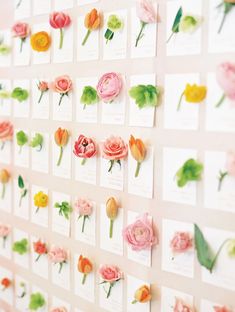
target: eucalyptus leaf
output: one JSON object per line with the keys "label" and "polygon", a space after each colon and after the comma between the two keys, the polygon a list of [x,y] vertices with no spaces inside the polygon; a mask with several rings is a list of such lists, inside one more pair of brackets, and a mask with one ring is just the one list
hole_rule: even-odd
{"label": "eucalyptus leaf", "polygon": [[24,183],[23,179],[21,175],[19,175],[18,178],[18,184],[19,188],[23,189],[24,187]]}

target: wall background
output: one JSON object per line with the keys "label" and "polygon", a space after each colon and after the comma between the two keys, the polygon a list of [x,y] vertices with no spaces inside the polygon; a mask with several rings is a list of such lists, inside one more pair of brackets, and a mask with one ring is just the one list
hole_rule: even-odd
{"label": "wall background", "polygon": [[[76,182],[74,178],[70,180],[57,178],[51,174],[52,170],[50,162],[49,175],[40,174],[29,169],[16,167],[12,164],[9,168],[15,178],[21,173],[30,183],[42,186],[46,184],[49,190],[49,195],[52,190],[70,194],[73,200],[78,195],[94,199],[99,204],[105,202],[109,196],[114,195],[120,200],[125,211],[125,225],[128,208],[137,212],[148,211],[153,217],[159,231],[161,240],[162,219],[167,218],[187,222],[195,222],[202,227],[207,226],[232,231],[234,230],[235,218],[234,214],[203,208],[203,181],[198,184],[197,207],[163,201],[162,196],[162,152],[164,146],[187,148],[194,148],[198,150],[199,159],[203,159],[203,150],[217,150],[225,151],[229,149],[234,141],[234,133],[205,132],[205,105],[200,105],[200,126],[199,131],[166,130],[163,126],[163,118],[164,102],[156,111],[156,126],[152,128],[131,128],[127,126],[116,126],[80,124],[76,122],[74,117],[72,122],[54,122],[50,111],[50,119],[46,121],[27,119],[28,130],[37,131],[43,130],[51,134],[60,126],[66,127],[72,131],[72,141],[76,138],[77,134],[84,133],[91,136],[95,135],[98,142],[110,133],[119,134],[127,141],[131,132],[149,139],[155,150],[154,168],[155,172],[154,185],[154,200],[149,200],[121,192]],[[100,76],[103,72],[114,71],[124,73],[128,76],[134,74],[156,73],[159,86],[164,84],[164,73],[177,73],[200,72],[202,83],[206,83],[206,73],[214,70],[216,65],[225,60],[234,60],[234,54],[216,54],[208,55],[207,46],[208,24],[206,19],[203,26],[202,41],[202,54],[197,56],[166,57],[165,35],[166,29],[166,0],[159,0],[161,21],[158,31],[157,56],[153,58],[137,59],[131,59],[129,53],[126,60],[104,61],[87,62],[77,63],[74,44],[74,63],[42,65],[35,65],[24,67],[0,68],[0,78],[18,79],[22,78],[31,79],[44,76],[47,72],[51,78],[66,73],[74,79],[80,76]],[[99,247],[99,238],[97,226],[97,243],[95,248],[86,245],[74,240],[74,229],[73,214],[71,224],[71,238],[68,239],[51,231],[51,213],[49,209],[49,228],[45,229],[32,224],[14,216],[13,213],[8,214],[0,211],[0,220],[20,229],[25,230],[31,235],[37,234],[38,236],[47,238],[48,242],[58,242],[66,247],[74,253],[84,253],[94,259],[97,267],[102,263],[117,263],[126,272],[141,279],[151,281],[154,297],[151,307],[152,311],[160,311],[160,286],[174,287],[181,291],[192,294],[195,298],[195,306],[199,307],[201,298],[207,298],[213,301],[234,305],[234,293],[202,282],[201,277],[201,269],[195,260],[195,277],[192,279],[161,271],[161,244],[153,249],[151,268],[147,268],[128,260],[126,256],[126,244],[124,248],[124,257],[119,257],[108,252],[102,251]],[[32,283],[41,287],[50,294],[55,295],[71,303],[74,308],[78,306],[85,311],[103,311],[97,304],[91,304],[75,296],[72,291],[68,292],[50,282],[50,271],[49,275],[49,282],[26,270],[0,256],[0,264],[14,273],[19,274]],[[13,23],[13,1],[0,0],[0,28],[9,28]],[[95,4],[103,12],[123,8],[127,9],[133,7],[133,2],[124,0],[103,0]],[[75,21],[78,15],[86,14],[94,5],[78,7],[74,4],[74,8],[67,11]],[[49,16],[34,16],[26,20],[30,24],[47,22]],[[25,128],[26,119],[15,118],[11,115],[10,119],[14,124],[16,128]],[[208,1],[203,1],[203,15],[208,16]],[[1,301],[0,306],[8,311],[17,311]],[[123,301],[126,302],[124,281],[124,294]],[[75,104],[73,106],[73,116],[75,116]],[[96,284],[96,295],[100,287]],[[74,172],[74,162],[72,162],[72,172]],[[73,273],[70,280],[73,286]],[[99,224],[99,212],[96,223]],[[73,104],[76,100],[74,95]],[[100,43],[102,38],[100,33]]]}

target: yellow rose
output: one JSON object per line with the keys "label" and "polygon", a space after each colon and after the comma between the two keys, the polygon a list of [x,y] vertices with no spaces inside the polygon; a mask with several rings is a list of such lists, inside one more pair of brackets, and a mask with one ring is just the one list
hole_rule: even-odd
{"label": "yellow rose", "polygon": [[34,204],[37,208],[36,213],[38,212],[39,208],[44,208],[48,206],[48,195],[44,193],[42,191],[38,192],[38,193],[34,195]]}
{"label": "yellow rose", "polygon": [[187,83],[185,90],[184,89],[185,100],[190,103],[198,103],[202,102],[205,98],[207,93],[207,88],[204,86],[199,86],[195,84],[192,85],[188,84]]}

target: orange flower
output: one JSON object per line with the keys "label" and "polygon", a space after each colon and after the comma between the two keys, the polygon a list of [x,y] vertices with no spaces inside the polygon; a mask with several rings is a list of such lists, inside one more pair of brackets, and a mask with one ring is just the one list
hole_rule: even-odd
{"label": "orange flower", "polygon": [[60,148],[60,153],[59,158],[57,164],[57,166],[59,166],[61,162],[63,153],[63,148],[66,144],[67,145],[69,137],[69,133],[67,129],[64,129],[58,128],[56,132],[54,134],[54,138],[56,143]]}
{"label": "orange flower", "polygon": [[10,279],[6,278],[3,278],[1,281],[1,285],[3,286],[3,290],[7,289],[11,284],[11,283]]}
{"label": "orange flower", "polygon": [[152,296],[151,295],[150,288],[146,285],[144,285],[142,286],[136,290],[134,297],[135,298],[132,302],[132,304],[134,304],[138,302],[141,303],[145,303],[151,300]]}
{"label": "orange flower", "polygon": [[45,31],[41,31],[36,33],[31,36],[30,41],[32,49],[38,52],[43,52],[48,50],[51,44],[51,39],[50,35],[46,32]]}
{"label": "orange flower", "polygon": [[84,274],[83,275],[82,284],[84,284],[86,279],[87,274],[91,273],[93,269],[93,266],[91,262],[88,258],[86,258],[81,255],[80,256],[78,262],[78,263],[77,267],[79,272]]}
{"label": "orange flower", "polygon": [[85,26],[88,30],[84,39],[82,43],[82,45],[86,45],[85,44],[92,30],[95,30],[99,28],[101,24],[101,16],[94,7],[88,14],[87,13],[85,17],[84,24]]}
{"label": "orange flower", "polygon": [[135,174],[135,177],[138,177],[139,172],[141,164],[144,160],[146,156],[146,148],[142,140],[137,138],[136,140],[131,134],[131,136],[129,142],[129,146],[132,156],[137,162],[137,166]]}

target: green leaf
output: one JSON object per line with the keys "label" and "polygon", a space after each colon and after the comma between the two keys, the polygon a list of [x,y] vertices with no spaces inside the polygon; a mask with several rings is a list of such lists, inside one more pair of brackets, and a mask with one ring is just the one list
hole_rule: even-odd
{"label": "green leaf", "polygon": [[80,99],[81,103],[86,104],[84,105],[89,105],[97,103],[99,101],[99,97],[98,97],[96,89],[91,86],[86,86],[83,88],[83,92],[82,95]]}
{"label": "green leaf", "polygon": [[17,132],[16,135],[17,144],[20,146],[21,146],[25,145],[28,141],[28,137],[25,132],[21,130],[22,131]]}
{"label": "green leaf", "polygon": [[27,99],[29,96],[29,94],[27,90],[25,89],[19,88],[21,87],[18,87],[14,88],[11,94],[12,98],[18,100],[19,102],[23,102],[23,101],[27,100]]}
{"label": "green leaf", "polygon": [[212,271],[214,263],[214,259],[215,257],[214,253],[211,249],[209,245],[205,239],[203,234],[200,229],[195,223],[194,225],[194,231],[195,247],[197,252],[197,256],[199,263],[210,271]]}
{"label": "green leaf", "polygon": [[69,219],[69,215],[70,215],[72,211],[72,207],[71,206],[67,201],[63,201],[60,205],[60,203],[55,203],[54,207],[59,209],[59,215],[63,216],[67,219]]}
{"label": "green leaf", "polygon": [[23,179],[21,175],[19,175],[18,178],[18,184],[19,188],[23,189],[24,187],[24,183]]}
{"label": "green leaf", "polygon": [[13,245],[12,249],[13,251],[18,253],[18,254],[22,255],[28,252],[28,243],[27,239],[23,239],[19,241],[16,241]]}
{"label": "green leaf", "polygon": [[[107,27],[113,32],[119,30],[123,27],[123,23],[121,19],[116,15],[113,14],[109,16],[107,23]],[[106,36],[105,38],[107,39]]]}
{"label": "green leaf", "polygon": [[136,103],[136,104],[140,109],[146,107],[154,107],[159,105],[160,91],[158,87],[151,85],[136,85],[138,86],[133,86],[129,91],[129,93],[130,97],[134,99]]}
{"label": "green leaf", "polygon": [[203,171],[203,164],[200,163],[193,159],[188,159],[183,165],[177,172],[176,174],[177,182],[178,187],[184,187],[188,182],[193,181],[198,181],[201,179],[201,175]]}
{"label": "green leaf", "polygon": [[45,303],[46,303],[44,298],[42,294],[38,292],[39,293],[35,293],[31,294],[30,298],[29,307],[30,310],[37,310],[45,305]]}
{"label": "green leaf", "polygon": [[32,139],[30,143],[30,146],[34,148],[38,146],[42,146],[43,141],[43,137],[40,133],[36,133],[34,137]]}
{"label": "green leaf", "polygon": [[114,32],[109,29],[107,29],[104,36],[107,40],[107,41],[112,40],[113,36],[114,36]]}
{"label": "green leaf", "polygon": [[174,33],[178,33],[179,31],[179,27],[180,21],[182,17],[183,13],[182,7],[180,7],[175,17],[172,28],[172,32]]}

